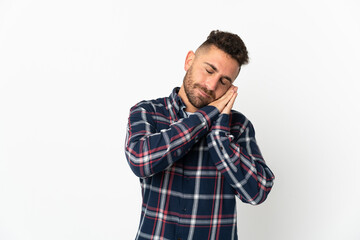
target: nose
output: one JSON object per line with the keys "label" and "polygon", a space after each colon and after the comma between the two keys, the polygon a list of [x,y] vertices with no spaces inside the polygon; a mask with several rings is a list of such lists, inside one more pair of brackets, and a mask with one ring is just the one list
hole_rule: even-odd
{"label": "nose", "polygon": [[217,87],[218,81],[219,80],[215,77],[210,77],[207,79],[205,84],[207,89],[211,91],[215,91]]}

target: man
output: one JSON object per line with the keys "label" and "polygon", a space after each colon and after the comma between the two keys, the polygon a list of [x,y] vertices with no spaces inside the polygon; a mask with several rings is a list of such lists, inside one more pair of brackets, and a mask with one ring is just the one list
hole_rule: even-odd
{"label": "man", "polygon": [[237,221],[235,196],[239,197],[243,202],[255,205],[261,203],[265,200],[273,185],[274,175],[265,163],[256,142],[254,129],[251,123],[244,115],[232,109],[237,93],[237,88],[233,84],[240,71],[242,65],[248,62],[247,50],[242,40],[236,35],[228,32],[212,31],[205,42],[194,52],[190,50],[185,59],[185,76],[181,88],[175,88],[169,97],[148,101],[142,101],[131,108],[129,119],[125,150],[127,159],[132,170],[140,178],[143,202],[139,228],[136,239],[198,240],[217,239],[224,240],[237,239]]}

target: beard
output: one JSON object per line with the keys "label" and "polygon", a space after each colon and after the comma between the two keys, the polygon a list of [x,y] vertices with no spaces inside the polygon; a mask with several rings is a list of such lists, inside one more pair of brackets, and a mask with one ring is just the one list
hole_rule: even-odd
{"label": "beard", "polygon": [[[213,91],[209,90],[206,88],[197,83],[195,83],[192,74],[192,67],[190,67],[186,73],[183,82],[185,93],[189,101],[192,105],[198,109],[199,109],[207,105],[215,100],[215,95]],[[203,96],[198,93],[197,89],[201,90],[209,96],[207,97]]]}

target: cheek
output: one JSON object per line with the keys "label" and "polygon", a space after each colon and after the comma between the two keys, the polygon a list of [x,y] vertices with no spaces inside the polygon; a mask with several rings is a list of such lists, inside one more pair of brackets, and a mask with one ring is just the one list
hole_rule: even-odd
{"label": "cheek", "polygon": [[192,76],[194,82],[198,83],[202,84],[200,83],[205,83],[206,81],[206,75],[200,71],[193,71]]}

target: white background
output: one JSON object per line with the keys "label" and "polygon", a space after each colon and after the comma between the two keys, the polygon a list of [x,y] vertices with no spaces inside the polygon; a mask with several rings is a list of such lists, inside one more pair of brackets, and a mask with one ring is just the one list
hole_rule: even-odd
{"label": "white background", "polygon": [[244,67],[236,82],[239,87],[239,95],[234,107],[245,114],[254,124],[259,145],[268,164],[276,175],[275,185],[266,202],[256,207],[238,203],[239,239],[254,240],[310,240],[315,239],[340,240],[360,240],[359,176],[360,94],[359,88],[360,32],[359,2],[355,0],[249,1],[157,1],[65,0],[61,1],[33,0],[0,0],[0,240],[134,239],[139,222],[141,197],[139,182],[128,166],[124,154],[124,142],[129,108],[140,100],[168,96],[175,86],[180,86],[184,75],[183,64],[187,51],[196,49],[214,28],[238,33],[247,45],[251,60],[249,65]]}

